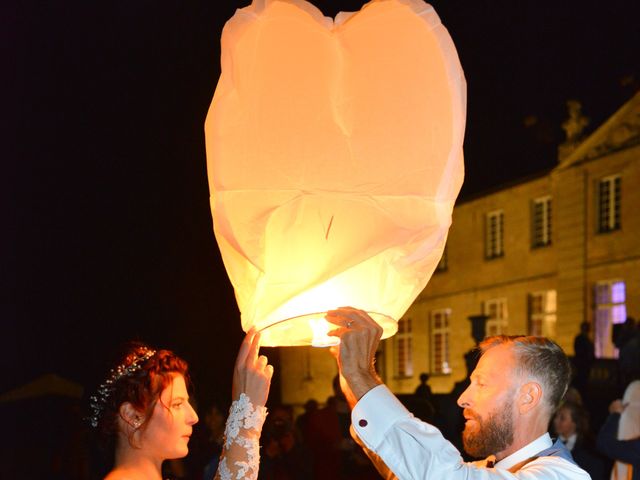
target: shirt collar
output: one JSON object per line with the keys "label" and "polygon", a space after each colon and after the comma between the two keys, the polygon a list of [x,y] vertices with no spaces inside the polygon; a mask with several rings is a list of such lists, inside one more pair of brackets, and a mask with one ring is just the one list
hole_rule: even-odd
{"label": "shirt collar", "polygon": [[551,438],[547,432],[533,441],[517,451],[501,460],[495,463],[495,468],[507,469],[534,456],[539,452],[548,448],[553,445]]}

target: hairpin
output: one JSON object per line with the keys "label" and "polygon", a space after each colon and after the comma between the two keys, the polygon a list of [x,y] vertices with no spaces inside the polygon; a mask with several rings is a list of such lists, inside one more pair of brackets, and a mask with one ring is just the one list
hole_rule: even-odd
{"label": "hairpin", "polygon": [[123,378],[130,376],[142,368],[142,364],[154,355],[156,351],[151,349],[145,348],[143,353],[139,355],[129,364],[122,364],[111,370],[108,378],[98,388],[96,394],[90,397],[90,404],[91,414],[88,419],[92,427],[97,427],[101,415],[106,405],[108,399],[114,391],[116,383]]}

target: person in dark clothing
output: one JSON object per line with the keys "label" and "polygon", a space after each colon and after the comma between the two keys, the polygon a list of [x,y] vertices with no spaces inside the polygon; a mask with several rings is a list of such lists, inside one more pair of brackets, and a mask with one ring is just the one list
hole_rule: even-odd
{"label": "person in dark clothing", "polygon": [[302,443],[307,443],[304,436],[307,431],[307,426],[309,422],[310,417],[313,416],[318,409],[319,408],[318,401],[314,399],[309,399],[304,405],[304,412],[297,417],[295,421],[295,431],[297,436]]}
{"label": "person in dark clothing", "polygon": [[419,418],[428,422],[434,423],[436,414],[436,410],[433,402],[433,398],[431,388],[428,384],[429,375],[426,373],[420,373],[420,383],[416,388],[414,392],[414,397],[412,405],[413,413]]}
{"label": "person in dark clothing", "polygon": [[624,339],[619,348],[619,367],[621,379],[621,383],[624,387],[634,380],[640,379],[640,324],[635,321],[632,317],[628,317],[624,325],[627,329],[624,333]]}
{"label": "person in dark clothing", "polygon": [[586,395],[586,391],[588,384],[589,375],[595,358],[594,349],[594,344],[590,338],[589,334],[590,330],[590,324],[586,321],[581,323],[580,332],[574,339],[574,356],[573,361],[574,375],[573,384],[583,397]]}
{"label": "person in dark clothing", "polygon": [[429,375],[426,373],[421,373],[419,379],[420,379],[420,383],[416,389],[414,393],[415,396],[430,399],[432,395],[431,387],[428,384]]}
{"label": "person in dark clothing", "polygon": [[313,467],[311,453],[305,445],[301,443],[294,430],[293,415],[291,409],[281,404],[272,408],[270,413],[266,420],[261,439],[262,450],[260,470],[258,480],[306,480],[312,477]]}
{"label": "person in dark clothing", "polygon": [[305,441],[313,455],[313,474],[310,478],[317,480],[366,480],[379,479],[379,475],[363,451],[352,439],[349,431],[351,419],[351,413],[346,399],[341,389],[339,376],[337,375],[333,378],[332,385],[334,395],[328,398],[325,407],[317,410],[311,414],[308,420],[304,434]]}

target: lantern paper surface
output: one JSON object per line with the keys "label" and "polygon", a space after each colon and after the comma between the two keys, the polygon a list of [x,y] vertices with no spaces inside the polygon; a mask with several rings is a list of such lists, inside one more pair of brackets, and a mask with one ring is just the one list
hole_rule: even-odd
{"label": "lantern paper surface", "polygon": [[339,13],[334,20],[323,16],[312,4],[299,0],[255,0],[251,6],[238,10],[225,25],[222,36],[222,71],[205,124],[208,170],[215,235],[241,311],[243,330],[254,326],[263,331],[262,344],[269,346],[325,344],[335,339],[323,336],[330,327],[323,319],[325,310],[348,305],[368,311],[384,328],[383,338],[395,334],[398,320],[424,288],[441,257],[451,219],[452,210],[463,179],[462,149],[466,102],[466,84],[453,42],[432,7],[419,0],[373,0],[356,13]]}

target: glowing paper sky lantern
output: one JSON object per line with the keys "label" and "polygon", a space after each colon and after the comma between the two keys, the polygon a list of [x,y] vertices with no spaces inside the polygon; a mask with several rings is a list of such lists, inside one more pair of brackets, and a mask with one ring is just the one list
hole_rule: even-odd
{"label": "glowing paper sky lantern", "polygon": [[442,255],[453,207],[463,179],[462,147],[465,121],[466,85],[454,45],[432,7],[419,0],[373,0],[356,13],[341,13],[333,20],[303,0],[254,0],[253,4],[237,11],[224,27],[222,38],[222,71],[205,126],[212,213],[216,238],[241,311],[244,331],[254,325],[263,331],[263,345],[327,344],[335,340],[324,336],[329,326],[323,319],[325,310],[348,305],[368,311],[384,327],[384,338],[395,334],[398,320],[425,286]]}

